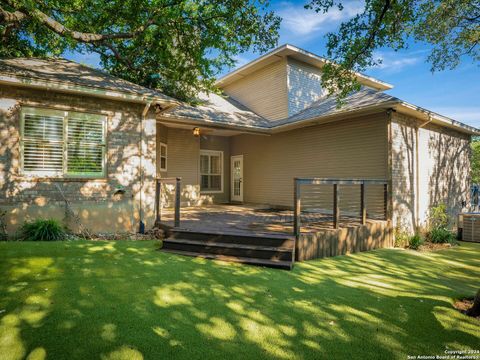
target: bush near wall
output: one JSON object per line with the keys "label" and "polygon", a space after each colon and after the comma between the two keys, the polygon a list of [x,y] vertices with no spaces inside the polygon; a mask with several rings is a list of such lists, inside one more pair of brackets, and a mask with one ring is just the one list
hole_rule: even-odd
{"label": "bush near wall", "polygon": [[64,240],[67,235],[67,231],[59,221],[54,219],[39,219],[32,221],[28,221],[23,224],[20,229],[19,240],[28,241],[53,241]]}

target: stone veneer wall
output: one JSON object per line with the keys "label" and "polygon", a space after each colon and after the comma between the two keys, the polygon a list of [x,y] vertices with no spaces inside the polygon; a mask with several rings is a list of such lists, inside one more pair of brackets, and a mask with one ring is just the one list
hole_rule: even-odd
{"label": "stone veneer wall", "polygon": [[[0,209],[6,210],[7,229],[13,232],[26,218],[57,218],[62,221],[65,216],[65,203],[57,185],[59,185],[83,225],[93,231],[137,231],[142,207],[147,227],[153,223],[154,180],[156,175],[155,159],[156,155],[156,136],[155,115],[152,109],[148,114],[142,130],[140,119],[145,105],[120,102],[97,98],[21,88],[0,86]],[[98,179],[75,179],[33,178],[22,175],[20,167],[20,110],[22,106],[27,106],[103,114],[107,116],[107,160],[106,177]],[[140,165],[144,170],[144,185],[142,189],[140,179]],[[140,152],[141,130],[144,134],[142,146],[144,154],[142,161]],[[79,225],[75,221],[69,224],[74,231]],[[117,189],[125,189],[125,194],[115,194]]]}

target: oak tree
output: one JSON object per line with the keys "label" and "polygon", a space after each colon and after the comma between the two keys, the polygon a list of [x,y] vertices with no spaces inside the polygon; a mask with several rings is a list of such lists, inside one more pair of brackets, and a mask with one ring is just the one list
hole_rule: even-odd
{"label": "oak tree", "polygon": [[68,51],[99,53],[102,67],[110,73],[151,88],[155,88],[181,99],[192,99],[198,91],[213,89],[214,80],[219,71],[226,66],[233,66],[237,55],[248,50],[263,52],[276,45],[280,20],[269,8],[267,0],[86,0],[0,0],[0,57],[41,56],[59,56]]}

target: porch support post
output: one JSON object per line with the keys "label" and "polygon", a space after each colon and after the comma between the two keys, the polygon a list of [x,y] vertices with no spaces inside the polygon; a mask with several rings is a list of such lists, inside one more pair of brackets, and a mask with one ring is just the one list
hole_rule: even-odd
{"label": "porch support post", "polygon": [[360,203],[361,207],[360,212],[362,226],[366,224],[366,218],[367,214],[365,200],[365,184],[363,183],[360,185],[361,195]]}
{"label": "porch support post", "polygon": [[338,229],[339,225],[339,196],[338,185],[336,182],[333,186],[333,227],[334,229]]}
{"label": "porch support post", "polygon": [[175,228],[180,226],[180,200],[181,182],[181,178],[176,178],[175,185],[175,207],[174,224]]}
{"label": "porch support post", "polygon": [[301,212],[301,200],[300,187],[300,183],[296,177],[294,180],[294,234],[297,240],[300,234],[301,220],[301,218],[300,220]]}

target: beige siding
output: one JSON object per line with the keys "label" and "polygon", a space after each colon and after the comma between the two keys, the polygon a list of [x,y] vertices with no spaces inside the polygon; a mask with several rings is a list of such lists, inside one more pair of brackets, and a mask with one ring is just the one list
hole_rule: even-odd
{"label": "beige siding", "polygon": [[213,196],[213,201],[217,203],[225,203],[230,201],[230,137],[214,136],[202,136],[200,143],[200,148],[203,150],[214,150],[223,152],[223,192],[210,195]]}
{"label": "beige siding", "polygon": [[289,117],[303,110],[326,94],[322,88],[321,83],[321,70],[318,68],[302,62],[288,58],[288,97]]}
{"label": "beige siding", "polygon": [[[269,204],[283,206],[292,206],[293,188],[293,177],[371,178],[387,179],[387,118],[385,114],[378,114],[309,127],[269,136],[240,135],[232,139],[231,155],[244,155],[244,202]],[[331,187],[303,190],[307,197],[317,196],[326,202],[323,206],[331,208]],[[343,199],[358,200],[358,189],[343,188]],[[379,200],[378,188],[375,197],[369,200],[371,205]],[[309,196],[307,191],[314,192]]]}
{"label": "beige siding", "polygon": [[270,120],[276,120],[288,117],[287,73],[285,60],[280,60],[277,62],[269,65],[233,83],[228,85],[223,89],[225,93],[246,106],[258,114]]}
{"label": "beige siding", "polygon": [[[160,173],[162,177],[182,177],[181,201],[183,206],[191,206],[212,203],[219,203],[228,202],[230,189],[229,182],[229,172],[230,146],[228,137],[212,136],[202,136],[199,138],[193,136],[191,130],[171,128],[167,128],[162,125],[159,129],[161,135],[157,137],[168,144],[167,172]],[[214,150],[223,151],[224,162],[223,167],[224,175],[223,193],[200,193],[200,186],[199,169],[200,149],[207,150]],[[164,200],[167,207],[173,205],[173,186],[166,186],[164,189]]]}
{"label": "beige siding", "polygon": [[168,144],[167,177],[182,177],[182,188],[181,192],[183,205],[196,205],[200,198],[199,179],[199,158],[200,140],[192,135],[190,130],[168,128]]}
{"label": "beige siding", "polygon": [[468,202],[470,181],[470,159],[469,136],[455,131],[429,124],[418,130],[418,167],[416,154],[417,144],[417,137],[415,127],[422,123],[417,120],[395,113],[392,120],[392,183],[393,189],[394,225],[412,232],[416,226],[426,226],[431,207],[444,203],[447,207],[449,214],[455,219],[458,212],[462,211],[462,202]]}

